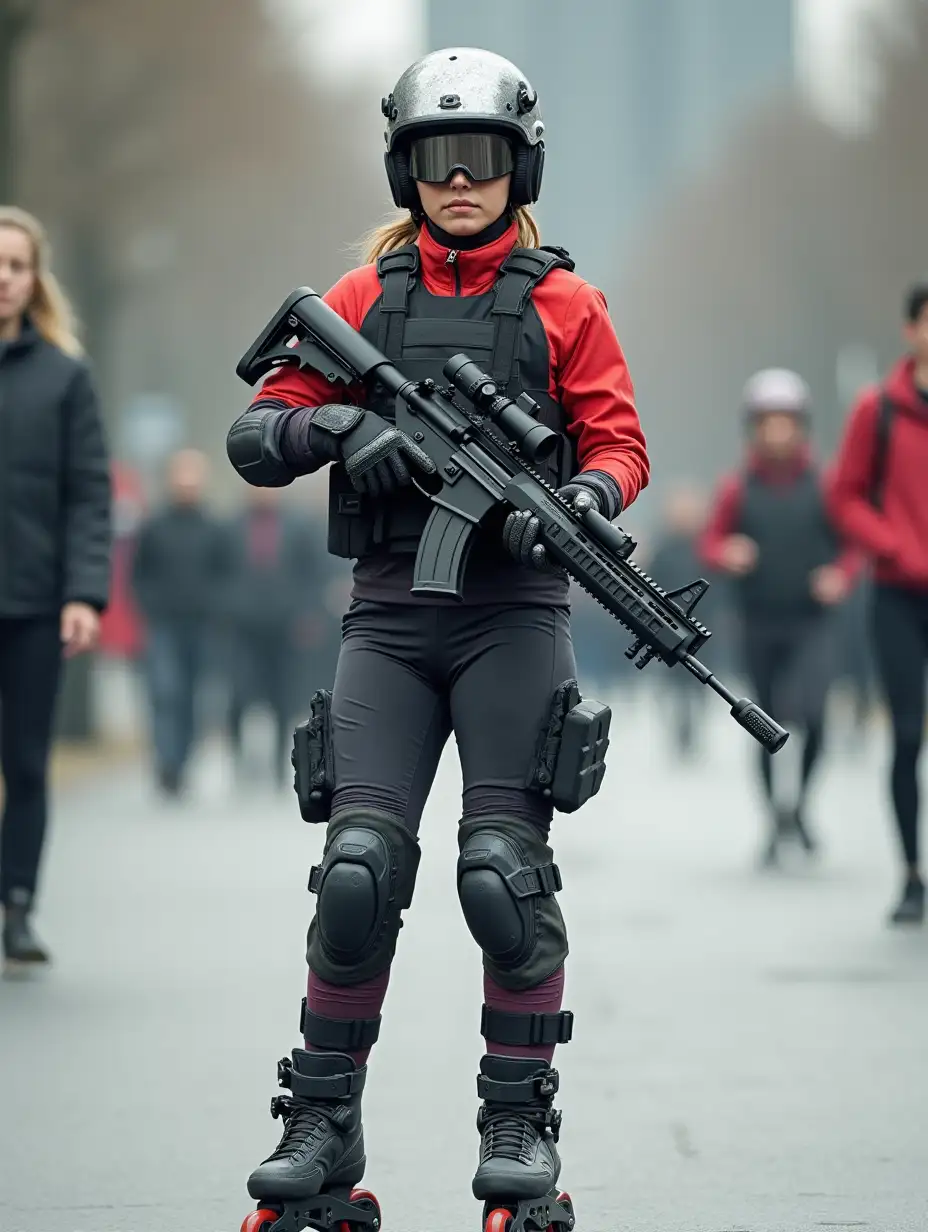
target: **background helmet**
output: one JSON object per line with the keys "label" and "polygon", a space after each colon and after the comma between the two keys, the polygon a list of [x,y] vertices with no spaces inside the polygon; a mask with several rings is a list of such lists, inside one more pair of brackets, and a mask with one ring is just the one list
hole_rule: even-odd
{"label": "background helmet", "polygon": [[459,47],[439,50],[424,56],[404,71],[390,95],[382,100],[382,110],[387,122],[385,163],[393,199],[398,206],[415,210],[421,209],[416,185],[409,172],[408,147],[414,138],[459,129],[494,132],[506,136],[512,144],[513,160],[510,200],[513,205],[531,204],[539,197],[544,159],[543,125],[536,94],[527,79],[513,63],[495,53],[475,48]]}
{"label": "background helmet", "polygon": [[747,382],[743,394],[743,407],[746,414],[751,417],[776,412],[806,416],[809,412],[811,401],[811,391],[806,382],[796,373],[787,369],[767,369],[757,373]]}

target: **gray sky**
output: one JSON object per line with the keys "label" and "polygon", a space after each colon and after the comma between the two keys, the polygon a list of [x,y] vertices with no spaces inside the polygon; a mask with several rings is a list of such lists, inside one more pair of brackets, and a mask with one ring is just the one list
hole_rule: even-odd
{"label": "gray sky", "polygon": [[337,90],[354,72],[375,73],[382,81],[377,92],[386,93],[403,68],[421,52],[424,38],[424,0],[263,0],[267,9],[278,18],[287,32],[287,40],[302,63],[308,66],[314,77]]}

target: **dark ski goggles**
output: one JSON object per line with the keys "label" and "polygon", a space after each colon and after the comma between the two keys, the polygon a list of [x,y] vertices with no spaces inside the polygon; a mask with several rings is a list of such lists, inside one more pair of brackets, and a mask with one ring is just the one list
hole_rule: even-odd
{"label": "dark ski goggles", "polygon": [[493,180],[512,172],[514,164],[511,146],[506,138],[496,133],[449,132],[420,138],[412,142],[410,149],[410,175],[416,181],[438,184],[447,182],[456,170],[461,170],[474,182]]}

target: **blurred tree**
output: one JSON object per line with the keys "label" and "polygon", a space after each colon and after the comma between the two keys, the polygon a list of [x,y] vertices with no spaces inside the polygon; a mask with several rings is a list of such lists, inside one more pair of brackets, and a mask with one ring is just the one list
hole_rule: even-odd
{"label": "blurred tree", "polygon": [[30,20],[32,8],[31,0],[0,0],[0,201],[7,202],[14,198],[16,191],[16,164],[18,152],[15,137],[16,93],[17,77],[16,70],[19,47]]}
{"label": "blurred tree", "polygon": [[[333,105],[293,68],[257,0],[161,0],[155,5],[116,0],[37,0],[39,14],[29,46],[26,71],[24,197],[48,223],[61,250],[67,280],[82,312],[88,341],[116,435],[126,410],[140,393],[162,395],[181,407],[188,439],[224,458],[224,428],[247,392],[234,378],[234,363],[274,306],[300,280],[329,285],[347,265],[346,242],[370,220],[370,196],[381,196],[378,167],[354,167],[359,117],[354,102]],[[330,172],[334,168],[359,190],[346,195]]]}
{"label": "blurred tree", "polygon": [[782,98],[748,119],[719,162],[700,182],[685,184],[653,226],[616,301],[619,332],[626,347],[655,464],[655,487],[687,474],[708,480],[734,461],[741,449],[739,394],[749,373],[763,366],[786,365],[800,369],[812,385],[816,400],[816,433],[825,446],[833,444],[844,415],[836,383],[837,358],[848,345],[866,344],[885,366],[897,352],[902,288],[928,267],[923,257],[928,200],[928,165],[924,157],[924,117],[928,112],[928,75],[923,70],[928,44],[928,3],[908,0],[909,39],[891,41],[878,33],[886,88],[873,130],[854,138],[826,126],[795,100]]}
{"label": "blurred tree", "polygon": [[[122,452],[132,414],[141,401],[176,408],[184,438],[213,456],[219,493],[237,493],[240,483],[225,458],[225,430],[251,394],[234,376],[235,362],[285,295],[300,282],[328,286],[350,263],[345,244],[371,222],[371,199],[383,199],[382,172],[357,136],[362,121],[355,95],[334,104],[296,71],[257,0],[79,0],[33,0],[34,14],[19,66],[22,168],[20,201],[45,221],[55,245],[64,281],[76,302],[103,399],[114,452]],[[89,734],[87,663],[69,665],[61,714],[62,732],[75,737]]]}

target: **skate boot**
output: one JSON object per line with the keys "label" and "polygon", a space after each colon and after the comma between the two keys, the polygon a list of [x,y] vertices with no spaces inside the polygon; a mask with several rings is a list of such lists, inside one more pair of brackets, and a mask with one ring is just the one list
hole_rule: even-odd
{"label": "skate boot", "polygon": [[31,928],[29,916],[30,910],[27,899],[23,901],[12,901],[5,908],[2,932],[3,974],[13,976],[48,967],[50,956],[37,939]]}
{"label": "skate boot", "polygon": [[478,1092],[484,1099],[476,1124],[481,1135],[480,1160],[472,1185],[473,1196],[484,1201],[484,1232],[519,1232],[572,1229],[575,1221],[569,1198],[556,1190],[561,1164],[556,1145],[562,1115],[551,1107],[558,1088],[558,1074],[544,1060],[487,1055],[481,1059]]}
{"label": "skate boot", "polygon": [[368,1067],[357,1067],[349,1056],[332,1052],[314,1052],[294,1048],[291,1059],[284,1058],[278,1065],[278,1081],[292,1093],[272,1099],[271,1116],[284,1119],[284,1131],[276,1150],[252,1173],[247,1182],[248,1192],[262,1207],[245,1220],[241,1232],[300,1232],[306,1228],[329,1228],[339,1225],[376,1232],[380,1225],[380,1212],[375,1199],[364,1191],[352,1189],[362,1178],[366,1164],[361,1116],[361,1097]]}

